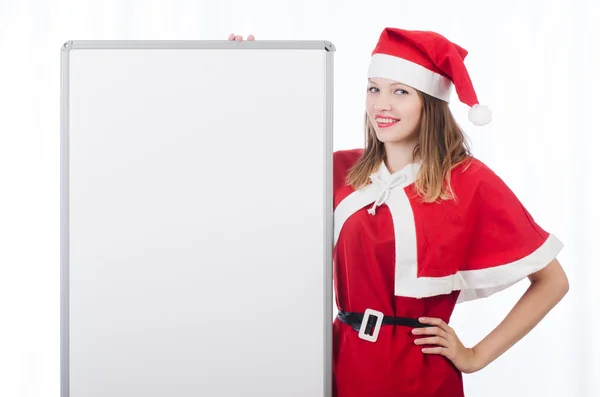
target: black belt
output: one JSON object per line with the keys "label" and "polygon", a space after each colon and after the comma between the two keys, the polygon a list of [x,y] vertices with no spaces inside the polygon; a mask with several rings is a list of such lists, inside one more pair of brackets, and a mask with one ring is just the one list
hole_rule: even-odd
{"label": "black belt", "polygon": [[[368,335],[365,339],[360,334],[361,327],[364,320],[365,313],[360,313],[356,312],[352,313],[339,310],[337,317],[339,320],[351,326],[355,331],[359,331],[359,336],[364,339],[370,340],[375,342],[379,330],[377,328],[377,334],[373,335],[376,326],[379,318],[382,318],[380,326],[385,325],[397,325],[417,328],[430,327],[430,325],[419,322],[418,319],[405,317],[382,316],[382,313],[368,309],[369,315],[367,319],[367,322],[364,333]],[[374,312],[379,313],[379,317],[377,314],[370,314]],[[372,338],[372,340],[367,338]]]}

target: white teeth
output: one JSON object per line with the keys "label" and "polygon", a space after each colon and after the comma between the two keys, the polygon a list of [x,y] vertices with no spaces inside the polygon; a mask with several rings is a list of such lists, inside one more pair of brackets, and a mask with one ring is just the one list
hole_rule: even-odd
{"label": "white teeth", "polygon": [[390,118],[383,119],[377,118],[376,121],[380,123],[391,123],[396,122],[399,120],[389,119]]}

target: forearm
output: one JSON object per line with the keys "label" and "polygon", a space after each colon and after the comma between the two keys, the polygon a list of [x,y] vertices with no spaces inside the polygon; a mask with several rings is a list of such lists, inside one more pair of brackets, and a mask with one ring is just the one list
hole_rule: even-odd
{"label": "forearm", "polygon": [[546,315],[564,296],[568,290],[568,282],[561,278],[551,278],[534,281],[501,323],[477,345],[472,348],[479,361],[479,369],[483,368],[492,362],[520,340],[536,326]]}

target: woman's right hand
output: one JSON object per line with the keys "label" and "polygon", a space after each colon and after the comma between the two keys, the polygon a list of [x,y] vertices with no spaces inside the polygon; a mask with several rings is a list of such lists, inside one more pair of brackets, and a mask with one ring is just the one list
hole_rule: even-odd
{"label": "woman's right hand", "polygon": [[[233,41],[243,41],[243,37],[240,35],[236,35],[232,33],[229,37],[228,40]],[[247,39],[249,41],[254,41],[255,39],[253,35],[251,34],[250,34]]]}

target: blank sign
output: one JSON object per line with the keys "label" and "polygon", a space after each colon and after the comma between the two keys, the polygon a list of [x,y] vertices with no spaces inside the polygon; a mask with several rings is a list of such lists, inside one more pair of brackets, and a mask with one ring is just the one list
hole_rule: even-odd
{"label": "blank sign", "polygon": [[333,45],[325,41],[269,41],[239,42],[225,41],[68,41],[62,46],[61,83],[61,397],[150,397],[157,396],[198,397],[316,397],[331,395],[332,253],[332,143]]}

